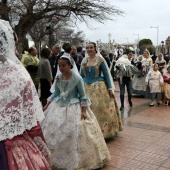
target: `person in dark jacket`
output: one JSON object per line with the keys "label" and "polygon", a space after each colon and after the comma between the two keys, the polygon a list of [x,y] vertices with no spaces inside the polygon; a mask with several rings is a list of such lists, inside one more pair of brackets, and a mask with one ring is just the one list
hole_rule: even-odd
{"label": "person in dark jacket", "polygon": [[151,57],[153,61],[154,64],[157,58],[156,54],[154,52],[152,56],[153,57]]}
{"label": "person in dark jacket", "polygon": [[54,45],[52,48],[52,53],[49,59],[52,71],[53,81],[54,81],[57,71],[57,67],[59,58],[61,57],[60,52],[60,47],[58,45]]}
{"label": "person in dark jacket", "polygon": [[111,65],[110,60],[108,56],[106,51],[102,50],[101,53],[101,54],[105,60],[109,68],[110,68],[110,63]]}

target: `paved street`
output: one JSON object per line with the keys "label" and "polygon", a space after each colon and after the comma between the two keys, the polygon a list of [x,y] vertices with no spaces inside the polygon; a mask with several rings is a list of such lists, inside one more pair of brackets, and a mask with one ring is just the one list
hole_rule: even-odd
{"label": "paved street", "polygon": [[[112,158],[109,164],[101,170],[170,170],[170,106],[161,105],[159,106],[149,107],[150,100],[142,98],[133,97],[132,101],[134,106],[130,109],[127,101],[125,105],[125,110],[121,112],[123,119],[124,129],[114,141],[107,142]],[[120,107],[119,98],[119,93],[117,92],[115,93],[119,105]],[[116,91],[118,88],[116,84]]]}

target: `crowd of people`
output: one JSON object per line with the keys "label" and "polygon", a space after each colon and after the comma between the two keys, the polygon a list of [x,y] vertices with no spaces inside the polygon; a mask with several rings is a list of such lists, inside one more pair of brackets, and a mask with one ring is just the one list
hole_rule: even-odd
{"label": "crowd of people", "polygon": [[15,43],[17,40],[13,33],[12,29],[8,22],[0,20],[0,71],[1,69],[0,97],[0,166],[4,170],[19,170],[23,169],[34,170],[66,169],[67,170],[91,170],[104,167],[109,161],[111,157],[106,144],[106,139],[114,139],[123,128],[118,106],[114,94],[115,88],[113,80],[117,79],[120,89],[120,110],[124,110],[125,85],[127,88],[129,107],[133,107],[132,98],[134,93],[151,99],[150,106],[154,106],[155,99],[158,105],[162,102],[168,104],[170,99],[170,64],[163,59],[163,55],[159,54],[157,58],[153,61],[151,55],[147,49],[140,55],[134,57],[134,49],[130,47],[126,49],[119,48],[115,48],[115,52],[109,54],[104,50],[99,51],[94,42],[87,43],[85,51],[82,47],[76,47],[68,43],[64,43],[62,47],[62,53],[60,46],[54,45],[51,49],[47,48],[43,48],[40,53],[40,58],[37,57],[37,49],[34,47],[29,48],[22,57],[20,62],[16,56]]}

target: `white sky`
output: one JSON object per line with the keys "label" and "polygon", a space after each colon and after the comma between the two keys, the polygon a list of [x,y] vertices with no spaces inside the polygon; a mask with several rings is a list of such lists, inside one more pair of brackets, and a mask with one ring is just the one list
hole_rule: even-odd
{"label": "white sky", "polygon": [[161,41],[165,41],[168,36],[170,36],[170,0],[110,0],[110,3],[116,6],[120,9],[124,11],[125,13],[123,17],[120,16],[115,18],[116,21],[107,21],[104,25],[91,20],[89,22],[93,29],[89,29],[84,23],[79,24],[79,29],[84,31],[86,38],[87,39],[91,41],[96,41],[100,39],[101,39],[102,42],[108,42],[108,34],[110,33],[112,34],[111,39],[114,39],[116,42],[121,43],[127,43],[127,39],[128,37],[128,42],[134,42],[138,39],[138,35],[132,35],[135,34],[139,34],[139,39],[141,39],[146,38],[151,39],[155,46],[156,44],[157,46],[157,29],[155,28],[149,28],[152,27],[150,26],[155,27],[159,26],[159,31],[158,42],[160,45]]}

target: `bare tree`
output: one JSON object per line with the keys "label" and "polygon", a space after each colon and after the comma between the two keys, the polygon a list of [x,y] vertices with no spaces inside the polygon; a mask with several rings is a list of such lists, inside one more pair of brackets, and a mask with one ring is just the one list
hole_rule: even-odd
{"label": "bare tree", "polygon": [[74,45],[78,46],[79,45],[84,41],[85,35],[82,31],[75,32],[74,30],[74,26],[72,22],[70,22],[69,18],[68,18],[61,21],[60,21],[53,19],[50,23],[47,19],[43,19],[41,20],[36,22],[36,23],[31,29],[29,32],[29,34],[32,38],[36,45],[36,46],[39,50],[40,51],[42,41],[46,41],[50,43],[46,44],[51,48],[53,45],[58,43],[59,44],[62,42],[69,42]]}
{"label": "bare tree", "polygon": [[103,22],[106,20],[112,20],[114,16],[123,14],[123,12],[116,7],[108,3],[108,0],[54,0],[2,0],[2,1],[0,5],[0,16],[2,19],[9,20],[14,27],[19,39],[19,44],[22,45],[23,39],[25,36],[36,23],[38,21],[42,19],[50,19],[57,18],[58,20],[62,20],[66,18],[72,17],[86,23],[88,18],[93,19],[99,22]]}

